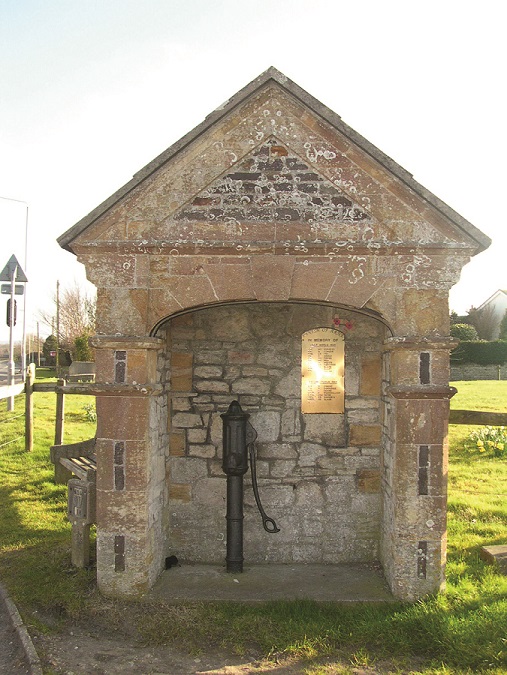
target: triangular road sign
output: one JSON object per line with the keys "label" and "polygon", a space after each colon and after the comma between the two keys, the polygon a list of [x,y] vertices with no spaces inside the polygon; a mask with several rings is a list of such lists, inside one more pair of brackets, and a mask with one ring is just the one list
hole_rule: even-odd
{"label": "triangular road sign", "polygon": [[13,270],[16,269],[16,275],[14,281],[23,282],[27,282],[28,280],[25,274],[15,256],[16,255],[12,255],[8,262],[0,274],[0,281],[6,281],[11,282]]}

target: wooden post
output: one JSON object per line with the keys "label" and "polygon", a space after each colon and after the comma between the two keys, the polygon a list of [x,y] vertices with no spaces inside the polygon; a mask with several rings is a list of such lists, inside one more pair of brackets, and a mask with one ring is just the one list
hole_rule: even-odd
{"label": "wooden post", "polygon": [[[57,393],[56,408],[55,433],[55,445],[63,445],[64,425],[64,397],[64,393]],[[57,387],[65,387],[65,379],[57,379]]]}
{"label": "wooden post", "polygon": [[33,386],[35,378],[35,364],[32,363],[28,365],[25,386],[25,451],[30,453],[33,449]]}
{"label": "wooden post", "polygon": [[68,507],[67,514],[72,527],[72,536],[71,540],[72,544],[71,555],[72,564],[81,568],[88,567],[90,560],[90,524],[96,521],[96,494],[95,483],[91,481],[86,481],[79,479],[71,479],[68,483]]}
{"label": "wooden post", "polygon": [[79,519],[71,519],[71,561],[73,566],[80,568],[87,568],[90,563],[90,524],[86,523]]}

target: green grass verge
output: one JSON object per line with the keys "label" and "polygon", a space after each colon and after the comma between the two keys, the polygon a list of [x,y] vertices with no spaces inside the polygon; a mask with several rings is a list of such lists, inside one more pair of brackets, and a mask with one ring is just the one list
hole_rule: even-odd
{"label": "green grass verge", "polygon": [[[92,572],[78,572],[70,566],[69,541],[70,527],[66,517],[66,486],[54,484],[54,467],[49,458],[49,448],[54,443],[56,400],[55,393],[34,393],[34,452],[26,453],[24,447],[24,395],[16,396],[14,411],[7,412],[5,402],[0,403],[0,458],[0,578],[23,608],[62,608],[71,611],[80,607],[82,589],[88,589],[93,580]],[[66,408],[64,442],[72,442],[94,437],[96,425],[87,421],[86,405],[90,403],[89,396],[66,396]],[[50,379],[53,373],[48,369],[40,369],[37,379]]]}
{"label": "green grass verge", "polygon": [[41,380],[45,381],[56,380],[56,369],[48,367],[36,367],[36,380],[42,381]]}
{"label": "green grass verge", "polygon": [[[507,673],[507,578],[481,560],[478,552],[483,545],[507,542],[507,462],[463,451],[463,442],[471,428],[453,425],[450,430],[448,592],[413,603],[342,605],[304,601],[267,603],[259,605],[215,603],[171,606],[160,603],[126,603],[102,599],[95,588],[94,571],[76,571],[70,564],[70,528],[65,515],[66,487],[54,485],[48,447],[53,443],[55,394],[35,394],[35,440],[33,454],[25,454],[22,439],[0,448],[0,576],[18,604],[26,620],[44,630],[70,619],[90,622],[91,626],[134,630],[145,644],[171,643],[195,652],[205,651],[208,646],[219,646],[243,655],[256,652],[274,660],[281,655],[296,660],[301,672],[313,675],[354,672],[354,668],[374,667],[376,672],[433,673]],[[507,383],[499,382],[456,383],[460,393],[451,401],[454,408],[506,411]],[[95,425],[89,422],[85,407],[91,400],[87,397],[67,396],[66,401],[66,443],[93,437]],[[0,412],[0,444],[11,434],[22,433],[23,417],[4,424],[3,420],[23,411],[23,396],[18,396],[14,413]]]}

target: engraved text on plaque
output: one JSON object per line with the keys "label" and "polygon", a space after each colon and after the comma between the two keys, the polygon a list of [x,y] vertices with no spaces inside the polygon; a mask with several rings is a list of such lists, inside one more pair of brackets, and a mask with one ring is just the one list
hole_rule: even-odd
{"label": "engraved text on plaque", "polygon": [[302,337],[302,413],[344,413],[344,337],[341,332],[330,328],[318,328],[304,333]]}

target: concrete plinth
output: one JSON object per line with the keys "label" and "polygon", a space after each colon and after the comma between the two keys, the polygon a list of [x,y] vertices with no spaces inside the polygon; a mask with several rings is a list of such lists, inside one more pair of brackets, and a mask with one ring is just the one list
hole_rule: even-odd
{"label": "concrete plinth", "polygon": [[507,575],[507,545],[495,545],[491,546],[486,546],[481,548],[480,555],[482,559],[491,564],[497,564],[501,573]]}
{"label": "concrete plinth", "polygon": [[246,565],[243,573],[236,574],[226,573],[225,566],[207,565],[185,565],[174,567],[162,573],[154,586],[144,598],[149,600],[162,599],[169,602],[196,601],[266,602],[273,600],[284,600],[307,599],[323,602],[389,602],[395,600],[378,568],[373,565],[356,564],[324,565],[311,564],[305,565]]}

